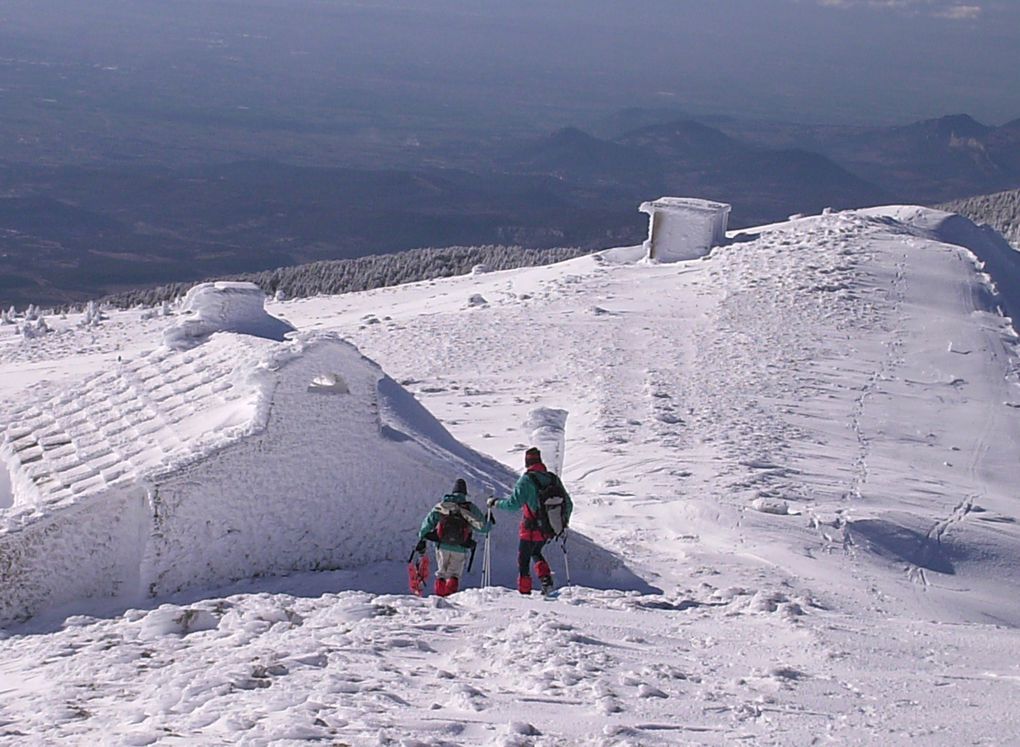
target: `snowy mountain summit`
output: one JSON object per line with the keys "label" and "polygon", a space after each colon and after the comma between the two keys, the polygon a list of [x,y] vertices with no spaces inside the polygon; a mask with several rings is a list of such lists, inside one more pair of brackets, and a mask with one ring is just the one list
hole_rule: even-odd
{"label": "snowy mountain summit", "polygon": [[[0,470],[0,606],[8,620],[41,610],[26,623],[8,623],[1,641],[2,737],[37,742],[164,744],[294,744],[311,739],[349,744],[540,745],[1009,743],[1015,740],[1020,548],[1020,357],[1012,318],[1020,314],[1017,253],[999,236],[951,214],[909,206],[809,216],[732,235],[699,259],[644,261],[646,247],[623,247],[549,266],[469,275],[334,297],[267,303],[263,312],[296,329],[281,340],[207,329],[185,350],[160,345],[166,320],[126,310],[84,329],[74,320],[48,320],[49,334],[27,339],[0,325],[5,470]],[[513,592],[518,516],[499,512],[492,543],[497,585],[481,589],[478,563],[454,596],[417,598],[406,593],[406,560],[420,520],[461,475],[474,499],[507,492],[523,466],[523,452],[544,431],[576,505],[568,542],[546,548],[561,594],[552,601]],[[693,236],[670,215],[658,237]]]}

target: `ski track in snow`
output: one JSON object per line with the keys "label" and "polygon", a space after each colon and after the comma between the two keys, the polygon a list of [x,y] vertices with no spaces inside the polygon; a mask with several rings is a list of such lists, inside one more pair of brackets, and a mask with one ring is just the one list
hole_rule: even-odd
{"label": "ski track in snow", "polygon": [[[301,329],[338,330],[416,396],[463,442],[519,470],[528,412],[539,406],[567,409],[565,479],[577,503],[575,524],[664,590],[661,595],[567,587],[554,602],[501,589],[469,589],[446,600],[346,591],[310,573],[189,600],[155,600],[151,608],[41,620],[10,628],[0,640],[0,740],[13,743],[234,744],[340,743],[429,745],[880,744],[1008,742],[1019,732],[1012,706],[1020,671],[1014,659],[1020,613],[1015,575],[1018,407],[1016,336],[988,304],[983,281],[966,250],[935,241],[928,230],[894,221],[914,214],[890,208],[885,214],[838,213],[766,228],[756,239],[716,248],[709,258],[670,265],[620,264],[599,255],[545,267],[433,281],[345,296],[275,303],[270,311]],[[128,367],[168,322],[125,311],[88,330],[55,321],[56,332],[25,342],[0,327],[1,392],[12,407],[25,387],[51,388],[122,356]],[[513,548],[496,545],[496,563],[511,564]]]}

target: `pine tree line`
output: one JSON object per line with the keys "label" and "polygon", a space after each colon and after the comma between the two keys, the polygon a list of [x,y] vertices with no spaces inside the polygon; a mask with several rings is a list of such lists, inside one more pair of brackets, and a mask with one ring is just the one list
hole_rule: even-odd
{"label": "pine tree line", "polygon": [[998,231],[1015,247],[1020,248],[1020,189],[949,202],[937,207],[941,209],[963,215],[976,223],[988,225]]}
{"label": "pine tree line", "polygon": [[[583,255],[590,251],[573,247],[542,249],[527,249],[517,246],[483,245],[415,249],[392,254],[376,255],[350,259],[322,261],[259,272],[226,276],[213,279],[220,281],[245,281],[255,283],[268,295],[289,298],[303,298],[322,294],[333,295],[437,278],[468,274],[479,265],[490,271],[549,264]],[[101,304],[124,308],[139,306],[156,306],[183,296],[196,282],[166,284],[151,288],[124,292],[104,297]]]}

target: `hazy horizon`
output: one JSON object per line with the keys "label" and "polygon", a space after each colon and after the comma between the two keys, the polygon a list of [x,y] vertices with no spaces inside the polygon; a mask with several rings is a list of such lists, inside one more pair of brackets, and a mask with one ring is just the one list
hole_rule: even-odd
{"label": "hazy horizon", "polygon": [[392,122],[416,116],[461,118],[466,126],[484,127],[494,120],[509,127],[542,128],[576,123],[623,107],[674,107],[695,115],[730,115],[824,124],[897,124],[963,112],[994,126],[1020,117],[1020,89],[1013,80],[1020,65],[1020,3],[979,1],[899,0],[886,2],[845,0],[652,0],[624,8],[608,0],[581,2],[493,2],[385,0],[369,3],[352,0],[176,0],[172,2],[99,0],[86,8],[69,0],[12,0],[0,14],[0,103],[15,103],[23,97],[74,108],[76,91],[104,87],[103,101],[89,104],[108,114],[147,112],[158,119],[161,105],[173,99],[193,110],[286,108],[297,118],[314,111],[321,117],[338,106],[354,107],[368,119]]}

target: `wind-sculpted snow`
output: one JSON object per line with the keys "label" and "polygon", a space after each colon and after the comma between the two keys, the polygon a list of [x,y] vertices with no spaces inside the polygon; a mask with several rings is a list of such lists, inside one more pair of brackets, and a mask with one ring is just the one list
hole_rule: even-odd
{"label": "wind-sculpted snow", "polygon": [[215,332],[228,331],[280,341],[294,329],[290,324],[267,314],[264,308],[265,294],[257,285],[245,282],[215,282],[196,285],[189,290],[183,301],[181,315],[164,333],[164,344],[170,348],[184,350],[199,344]]}
{"label": "wind-sculpted snow", "polygon": [[[284,465],[282,481],[301,494],[264,504],[279,518],[302,497],[318,507],[310,464],[337,462],[379,465],[442,463],[442,474],[389,468],[416,507],[394,517],[390,491],[363,491],[390,513],[384,527],[358,517],[356,529],[382,546],[377,560],[361,553],[347,569],[251,579],[211,589],[208,579],[181,593],[171,573],[155,597],[73,618],[60,609],[8,629],[0,641],[0,690],[5,691],[1,738],[42,742],[289,744],[311,739],[348,744],[507,745],[839,744],[942,745],[1009,742],[1014,734],[1020,606],[1014,559],[1020,554],[1020,355],[1008,312],[1018,277],[999,264],[987,233],[946,213],[911,206],[811,216],[749,231],[701,259],[673,264],[641,263],[641,247],[627,247],[538,269],[480,273],[337,297],[267,303],[269,311],[305,331],[339,331],[394,378],[377,377],[374,429],[343,426],[368,442],[327,434],[330,445],[309,462],[294,455],[318,447],[325,420],[371,418],[357,407],[329,410],[366,387],[354,362],[309,366],[271,412],[294,412],[306,396],[319,405],[267,425],[257,458],[216,463],[215,480],[177,469],[176,489],[199,482],[216,501],[264,488],[266,463]],[[501,512],[492,542],[496,586],[480,590],[478,558],[461,592],[444,599],[407,595],[405,561],[421,516],[457,473],[467,476],[471,493],[508,491],[536,437],[534,413],[565,412],[562,475],[576,505],[567,545],[546,548],[561,594],[551,601],[514,592],[518,516]],[[52,332],[27,341],[0,327],[0,392],[12,410],[70,389],[71,369],[113,368],[117,354],[130,366],[163,322],[123,311],[84,331],[74,318],[47,321]],[[251,501],[228,522],[191,504],[184,522],[206,553],[172,556],[198,578],[248,531]],[[136,520],[131,495],[110,492],[103,529],[113,538]],[[93,522],[90,538],[59,537],[57,545],[108,546]],[[302,544],[290,529],[271,532],[275,551]],[[285,378],[302,356],[270,374]]]}

